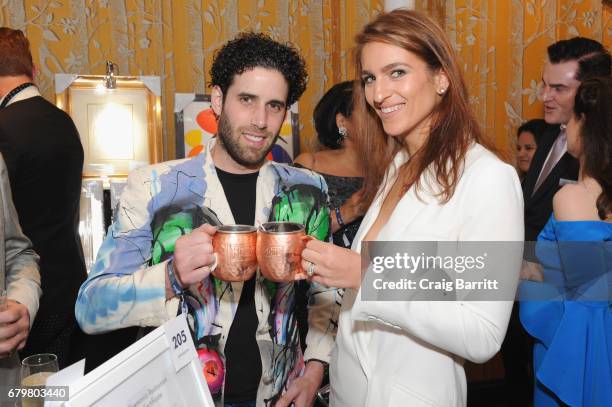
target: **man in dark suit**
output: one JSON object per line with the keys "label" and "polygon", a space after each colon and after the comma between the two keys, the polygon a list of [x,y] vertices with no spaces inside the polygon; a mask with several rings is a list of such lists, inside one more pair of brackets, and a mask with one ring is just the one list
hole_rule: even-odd
{"label": "man in dark suit", "polygon": [[534,241],[552,214],[552,199],[554,195],[564,183],[576,180],[578,175],[578,162],[566,150],[565,131],[561,130],[569,120],[573,113],[575,94],[581,82],[586,79],[598,76],[610,76],[610,55],[598,41],[580,37],[557,42],[548,47],[548,59],[544,67],[540,97],[544,104],[544,116],[547,123],[561,126],[544,134],[526,176],[523,186],[525,205],[525,241]]}
{"label": "man in dark suit", "polygon": [[32,354],[49,352],[57,355],[61,367],[69,362],[71,350],[76,348],[74,336],[81,334],[74,317],[74,306],[80,284],[86,279],[86,270],[78,230],[80,191],[84,153],[76,127],[69,116],[41,96],[33,82],[33,63],[28,41],[21,31],[2,27],[0,33],[0,148],[7,165],[14,201],[24,233],[31,239],[35,250],[40,256],[40,270],[43,294],[40,300],[40,306],[26,346],[21,353],[22,357]]}
{"label": "man in dark suit", "polygon": [[[547,123],[555,126],[543,134],[523,183],[525,222],[525,261],[521,278],[539,278],[533,243],[551,216],[553,197],[563,184],[576,181],[578,176],[578,161],[568,153],[564,127],[573,115],[575,95],[580,83],[586,79],[598,76],[610,76],[611,64],[610,55],[600,42],[580,37],[559,41],[549,46],[547,50],[547,60],[543,69],[542,84],[539,95],[544,105],[544,118]],[[531,339],[519,323],[518,303],[514,308],[505,340],[502,346],[502,353],[506,374],[506,382],[511,405],[530,405],[533,393],[533,383],[530,366],[531,360]]]}

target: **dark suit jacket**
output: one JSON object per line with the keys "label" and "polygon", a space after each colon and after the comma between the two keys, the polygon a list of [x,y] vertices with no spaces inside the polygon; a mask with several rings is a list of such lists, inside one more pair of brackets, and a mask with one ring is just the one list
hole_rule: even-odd
{"label": "dark suit jacket", "polygon": [[550,150],[560,131],[559,127],[554,127],[543,134],[539,143],[535,154],[523,183],[523,188],[525,215],[525,241],[536,241],[539,234],[552,214],[552,208],[553,196],[560,188],[559,182],[561,178],[571,180],[577,180],[578,174],[578,161],[566,152],[542,184],[532,196],[535,184]]}
{"label": "dark suit jacket", "polygon": [[24,233],[31,239],[35,250],[40,256],[40,271],[43,291],[37,318],[69,312],[72,317],[79,287],[86,277],[86,270],[78,230],[79,209],[81,182],[84,155],[78,132],[70,117],[65,112],[38,96],[12,103],[0,111],[0,148],[7,165],[14,201]]}

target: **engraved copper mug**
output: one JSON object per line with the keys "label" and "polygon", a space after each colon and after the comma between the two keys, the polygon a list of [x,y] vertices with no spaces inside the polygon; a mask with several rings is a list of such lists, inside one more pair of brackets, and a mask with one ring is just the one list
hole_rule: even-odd
{"label": "engraved copper mug", "polygon": [[298,223],[286,222],[269,222],[262,224],[258,231],[256,250],[257,259],[262,275],[271,281],[282,282],[287,282],[294,281],[298,275],[307,276],[301,265],[301,253],[305,246],[305,230],[304,226]]}
{"label": "engraved copper mug", "polygon": [[257,230],[254,226],[246,225],[222,225],[217,228],[217,231],[213,237],[213,248],[216,258],[216,264],[212,272],[215,277],[221,280],[231,282],[244,281],[248,280],[253,276],[257,269],[256,247],[257,237]]}

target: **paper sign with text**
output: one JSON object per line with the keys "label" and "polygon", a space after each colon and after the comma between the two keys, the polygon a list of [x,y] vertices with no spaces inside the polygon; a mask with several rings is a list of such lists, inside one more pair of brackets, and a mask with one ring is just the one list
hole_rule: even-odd
{"label": "paper sign with text", "polygon": [[163,325],[166,337],[170,347],[170,352],[176,372],[178,371],[194,359],[197,359],[197,354],[195,348],[186,319],[186,314],[182,314],[167,322]]}

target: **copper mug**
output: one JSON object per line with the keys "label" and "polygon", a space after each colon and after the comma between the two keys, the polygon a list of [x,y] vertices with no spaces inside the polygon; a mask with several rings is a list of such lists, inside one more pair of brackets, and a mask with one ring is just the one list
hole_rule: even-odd
{"label": "copper mug", "polygon": [[233,282],[249,280],[255,273],[257,269],[256,247],[257,237],[257,230],[254,226],[248,225],[223,225],[217,227],[217,231],[213,237],[213,249],[216,259],[212,274],[217,278],[224,281]]}
{"label": "copper mug", "polygon": [[302,224],[289,222],[269,222],[264,224],[258,229],[256,249],[257,259],[262,275],[271,281],[282,282],[288,282],[293,281],[299,276],[305,278],[306,274],[301,265],[301,254],[305,246],[305,229]]}

